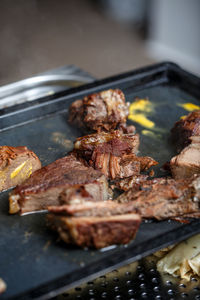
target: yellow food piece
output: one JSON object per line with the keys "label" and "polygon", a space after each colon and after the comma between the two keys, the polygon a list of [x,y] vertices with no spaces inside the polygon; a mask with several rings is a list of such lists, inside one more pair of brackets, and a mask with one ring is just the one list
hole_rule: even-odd
{"label": "yellow food piece", "polygon": [[130,114],[131,114],[137,111],[150,112],[154,111],[153,110],[153,107],[151,102],[147,99],[139,99],[137,100],[136,100],[132,103],[131,104],[129,108],[129,110]]}
{"label": "yellow food piece", "polygon": [[149,128],[153,128],[155,125],[156,124],[152,121],[148,119],[147,118],[144,114],[140,113],[136,113],[138,114],[131,115],[130,114],[128,118],[131,120],[136,122],[145,127]]}
{"label": "yellow food piece", "polygon": [[24,162],[20,165],[10,174],[10,178],[12,179],[17,176],[27,162],[26,160],[25,162]]}
{"label": "yellow food piece", "polygon": [[195,110],[200,110],[200,106],[197,105],[192,103],[186,103],[182,104],[179,104],[177,105],[183,108],[187,111],[191,112]]}
{"label": "yellow food piece", "polygon": [[148,128],[152,128],[155,126],[154,122],[153,122],[147,118],[146,114],[150,113],[153,111],[153,107],[151,102],[147,99],[140,99],[136,100],[132,103],[131,104],[129,108],[129,114],[128,118],[133,121],[136,122],[144,127]]}
{"label": "yellow food piece", "polygon": [[26,176],[27,176],[28,179],[32,173],[32,164],[27,170]]}
{"label": "yellow food piece", "polygon": [[184,119],[188,116],[184,115],[180,117],[180,119]]}

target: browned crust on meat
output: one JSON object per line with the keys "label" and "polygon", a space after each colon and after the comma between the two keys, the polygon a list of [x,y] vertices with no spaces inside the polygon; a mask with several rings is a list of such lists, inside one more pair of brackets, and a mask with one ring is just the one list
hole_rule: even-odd
{"label": "browned crust on meat", "polygon": [[200,174],[200,136],[192,136],[194,137],[190,137],[191,143],[191,144],[184,148],[178,155],[173,157],[170,162],[170,166],[172,175],[175,179],[185,178],[189,178],[195,174]]}
{"label": "browned crust on meat", "polygon": [[148,175],[138,174],[140,175],[136,175],[121,179],[115,180],[114,185],[115,187],[124,191],[126,191],[134,187],[134,186],[141,185],[141,183],[147,181]]}
{"label": "browned crust on meat", "polygon": [[187,180],[179,180],[175,181],[174,179],[156,179],[143,182],[140,186],[138,185],[119,196],[116,200],[118,203],[122,203],[129,202],[133,204],[132,208],[135,212],[140,214],[144,218],[155,218],[159,220],[164,219],[170,218],[183,215],[190,213],[194,213],[199,212],[200,192],[200,177],[194,177],[193,179]]}
{"label": "browned crust on meat", "polygon": [[87,201],[83,203],[67,205],[55,206],[49,206],[48,208],[49,212],[60,215],[68,216],[83,217],[108,217],[114,215],[119,215],[123,214],[134,213],[135,212],[131,202],[125,203],[118,203],[114,201],[110,200],[106,200],[108,201],[95,202]]}
{"label": "browned crust on meat", "polygon": [[87,153],[90,156],[95,151],[99,153],[111,153],[116,156],[121,156],[122,154],[129,153],[137,153],[139,145],[139,135],[137,134],[130,133],[125,135],[122,131],[118,130],[114,130],[110,132],[106,132],[96,133],[77,138],[74,144],[74,148],[77,152],[81,153],[83,152],[84,153],[84,157],[87,157]]}
{"label": "browned crust on meat", "polygon": [[139,141],[139,136],[134,134],[124,134],[120,131],[116,130],[108,133],[106,132],[97,133],[78,138],[75,142],[74,147],[74,152],[77,156],[79,158],[85,159],[89,165],[96,169],[101,171],[106,177],[113,180],[119,178],[124,178],[132,176],[139,175],[141,171],[145,171],[158,163],[150,157],[139,157],[134,154],[138,151]]}
{"label": "browned crust on meat", "polygon": [[[90,168],[84,165],[79,161],[72,155],[70,155],[59,159],[35,172],[25,182],[19,186],[17,186],[13,192],[22,195],[26,195],[41,192],[46,190],[50,188],[61,186],[67,184],[71,185],[89,182],[92,178],[94,180],[98,178],[100,174],[99,172],[93,172],[90,175]],[[77,176],[80,171],[84,171],[81,177]],[[70,163],[74,167],[70,169]]]}
{"label": "browned crust on meat", "polygon": [[13,147],[7,146],[0,146],[0,191],[5,190],[16,185],[21,183],[31,175],[31,173],[40,168],[41,168],[41,163],[39,159],[34,152],[30,150],[24,146]]}
{"label": "browned crust on meat", "polygon": [[191,142],[189,138],[192,136],[200,135],[200,110],[199,110],[191,112],[187,116],[187,117],[176,122],[174,126],[171,130],[171,135],[173,144],[175,144],[178,152],[180,152],[184,147],[188,146]]}
{"label": "browned crust on meat", "polygon": [[[35,172],[23,183],[15,188],[10,194],[9,197],[10,205],[15,205],[15,210],[9,213],[15,213],[20,210],[21,214],[33,211],[46,209],[48,205],[59,205],[60,201],[59,196],[62,191],[68,188],[74,188],[74,192],[82,185],[86,185],[84,189],[93,188],[93,193],[91,189],[91,197],[95,198],[97,189],[102,195],[98,198],[105,200],[108,195],[108,186],[104,175],[99,171],[87,166],[80,162],[72,155],[61,158]],[[90,186],[90,184],[96,185],[95,188]],[[67,200],[72,201],[72,196]],[[95,201],[100,200],[96,197]]]}
{"label": "browned crust on meat", "polygon": [[139,215],[133,214],[117,216],[105,217],[89,217],[91,218],[83,217],[78,218],[70,217],[63,217],[50,214],[48,217],[48,222],[52,224],[52,228],[58,232],[60,237],[64,242],[69,243],[75,244],[81,247],[93,247],[99,249],[110,245],[117,244],[126,244],[130,242],[134,238],[139,227],[141,220]]}
{"label": "browned crust on meat", "polygon": [[128,110],[129,104],[125,102],[125,97],[122,91],[118,89],[111,89],[92,94],[83,98],[83,100],[78,100],[72,103],[69,110],[69,122],[76,125],[81,128],[85,128],[87,130],[108,130],[115,129],[121,124],[125,124],[128,116],[129,111]]}

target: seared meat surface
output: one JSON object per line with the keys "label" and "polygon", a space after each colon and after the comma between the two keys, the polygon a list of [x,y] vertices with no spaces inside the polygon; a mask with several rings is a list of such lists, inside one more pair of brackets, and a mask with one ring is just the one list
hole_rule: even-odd
{"label": "seared meat surface", "polygon": [[74,147],[74,152],[81,158],[85,159],[89,165],[96,169],[101,171],[108,179],[124,178],[137,175],[142,171],[146,170],[152,166],[158,163],[150,157],[137,157],[135,153],[137,153],[139,144],[139,136],[136,134],[125,134],[118,130],[116,130],[109,133],[105,132],[97,133],[78,138],[75,142]]}
{"label": "seared meat surface", "polygon": [[115,131],[96,133],[77,138],[74,144],[74,149],[86,159],[90,159],[94,152],[107,153],[111,153],[116,156],[120,156],[124,154],[137,153],[139,145],[139,135],[133,133],[125,134],[118,130],[113,130]]}
{"label": "seared meat surface", "polygon": [[139,174],[139,175],[132,176],[125,178],[117,180],[115,180],[114,185],[117,188],[121,190],[126,191],[134,187],[134,186],[141,185],[141,183],[146,181],[148,177],[148,175]]}
{"label": "seared meat surface", "polygon": [[200,136],[192,136],[191,138],[190,136],[191,143],[186,147],[176,156],[171,159],[170,163],[170,167],[172,175],[175,179],[186,178],[190,177],[195,174],[199,174],[200,172]]}
{"label": "seared meat surface", "polygon": [[[108,187],[106,179],[102,173],[90,167],[86,166],[75,158],[73,155],[63,157],[33,173],[23,184],[17,186],[9,195],[10,209],[10,213],[15,213],[19,211],[22,214],[29,212],[46,209],[50,205],[60,205],[59,198],[60,193],[68,188],[77,187],[77,185],[93,184],[99,186],[94,188],[95,189],[90,188],[90,199],[92,196],[96,200],[101,199],[105,200],[108,196]],[[99,192],[98,199],[95,198],[98,189]],[[87,185],[85,188],[87,192]]]}
{"label": "seared meat surface", "polygon": [[134,213],[135,212],[134,208],[134,204],[131,203],[133,202],[121,203],[117,203],[116,201],[108,200],[107,201],[95,202],[87,201],[77,204],[73,204],[67,205],[69,204],[58,206],[50,206],[48,207],[48,211],[55,214],[67,216],[82,217],[104,217],[104,216],[108,217],[114,215],[119,215],[123,214]]}
{"label": "seared meat surface", "polygon": [[114,244],[126,244],[130,242],[135,236],[140,224],[141,220],[140,216],[136,214],[118,215],[106,217],[70,217],[62,216],[55,214],[50,214],[47,216],[49,224],[53,229],[57,231],[61,239],[66,243],[75,244],[81,247],[87,247],[102,248]]}
{"label": "seared meat surface", "polygon": [[24,146],[15,147],[5,146],[0,146],[0,191],[8,189],[21,183],[27,179],[34,171],[41,168],[41,163],[39,159],[34,152],[28,149]]}
{"label": "seared meat surface", "polygon": [[196,136],[200,135],[200,110],[196,111],[194,111],[188,114],[187,117],[176,122],[174,126],[171,131],[172,138],[172,142],[176,145],[177,150],[179,153],[182,149],[190,144],[190,137],[192,136]]}
{"label": "seared meat surface", "polygon": [[199,212],[200,198],[200,177],[194,176],[193,178],[182,180],[177,180],[164,178],[160,178],[147,181],[135,186],[131,189],[127,191],[122,194],[115,200],[119,203],[124,203],[128,202],[132,203],[132,211],[140,214],[144,218],[154,218],[160,220]]}
{"label": "seared meat surface", "polygon": [[[99,177],[94,180],[90,180],[89,176],[88,179],[88,183],[72,185],[72,186],[66,188],[60,193],[59,198],[59,204],[62,205],[69,204],[73,204],[77,205],[89,201],[95,202],[100,201],[104,201],[112,197],[112,193],[111,189],[108,188],[108,183],[103,174],[98,174]],[[90,167],[90,172],[86,171],[86,175],[90,176],[93,171],[92,169],[92,172]]]}
{"label": "seared meat surface", "polygon": [[117,129],[121,125],[125,127],[126,120],[128,116],[129,110],[128,111],[129,104],[125,102],[125,97],[122,91],[117,89],[110,89],[98,93],[92,94],[83,98],[82,100],[78,100],[72,103],[69,110],[69,123],[76,125],[80,128],[90,132],[93,131],[105,130],[108,131],[112,129]]}

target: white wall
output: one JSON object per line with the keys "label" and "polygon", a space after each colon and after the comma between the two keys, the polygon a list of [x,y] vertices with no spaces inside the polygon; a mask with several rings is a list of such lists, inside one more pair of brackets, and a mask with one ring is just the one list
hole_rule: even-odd
{"label": "white wall", "polygon": [[178,63],[189,70],[200,75],[200,0],[151,0],[150,18],[149,37],[147,44],[147,49],[150,56],[159,60],[172,60],[177,63]]}

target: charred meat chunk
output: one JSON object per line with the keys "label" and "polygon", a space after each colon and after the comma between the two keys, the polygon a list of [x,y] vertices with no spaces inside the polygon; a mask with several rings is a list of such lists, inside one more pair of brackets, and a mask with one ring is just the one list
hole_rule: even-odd
{"label": "charred meat chunk", "polygon": [[139,136],[136,134],[125,134],[120,131],[116,130],[109,133],[105,132],[97,133],[78,138],[75,142],[74,147],[74,153],[76,153],[78,157],[86,160],[89,165],[96,169],[101,171],[107,178],[112,179],[129,177],[134,175],[138,175],[142,171],[146,170],[152,166],[158,163],[150,157],[137,157],[135,153],[137,152],[139,144]]}
{"label": "charred meat chunk", "polygon": [[186,147],[176,156],[171,159],[170,163],[170,167],[172,175],[175,179],[186,178],[190,177],[195,174],[200,174],[200,136],[193,136],[189,139],[191,140],[191,144],[190,144]]}
{"label": "charred meat chunk", "polygon": [[147,180],[148,176],[148,175],[139,174],[139,175],[132,176],[125,178],[117,180],[116,179],[114,183],[114,187],[115,187],[121,190],[126,191],[133,187],[137,185],[141,185],[141,183]]}
{"label": "charred meat chunk", "polygon": [[[105,176],[100,172],[90,167],[86,166],[75,158],[73,155],[70,155],[59,159],[35,172],[22,184],[17,186],[9,195],[10,213],[14,213],[19,212],[23,214],[34,211],[47,209],[47,206],[60,204],[59,195],[63,191],[74,186],[81,185],[93,184],[93,190],[90,185],[90,196],[97,200],[100,199],[106,200],[108,196],[108,185]],[[97,189],[99,192],[98,198],[96,198]],[[87,192],[88,187],[85,188]]]}
{"label": "charred meat chunk", "polygon": [[126,244],[133,240],[139,227],[141,220],[140,216],[136,214],[117,215],[113,216],[105,217],[70,217],[62,216],[55,214],[48,214],[48,221],[52,229],[56,230],[63,241],[68,244],[75,244],[81,247],[87,247],[102,248],[110,245],[117,244]]}
{"label": "charred meat chunk", "polygon": [[7,146],[0,146],[0,191],[6,190],[21,183],[27,179],[34,171],[41,168],[41,163],[39,159],[34,152],[31,151],[24,146],[13,147]]}
{"label": "charred meat chunk", "polygon": [[132,211],[140,214],[144,218],[154,218],[158,220],[166,219],[199,212],[200,202],[200,177],[196,176],[187,180],[177,180],[164,178],[160,178],[146,181],[125,192],[118,197],[115,201],[119,203],[124,203],[128,202],[132,203]]}
{"label": "charred meat chunk", "polygon": [[96,133],[77,138],[74,144],[74,149],[81,155],[86,159],[90,159],[94,152],[107,153],[111,153],[116,156],[120,156],[124,154],[137,153],[139,145],[139,135],[130,133],[131,134],[124,134],[118,130],[113,130],[115,131]]}
{"label": "charred meat chunk", "polygon": [[125,97],[122,91],[118,89],[110,89],[98,93],[92,94],[83,98],[82,100],[78,100],[72,103],[69,110],[69,123],[76,125],[80,128],[90,132],[93,131],[105,130],[108,131],[112,129],[117,129],[121,125],[126,127],[125,125],[129,112],[129,104],[125,102]]}
{"label": "charred meat chunk", "polygon": [[192,136],[196,136],[200,135],[200,110],[199,110],[189,113],[186,118],[181,119],[175,123],[174,127],[171,129],[171,133],[172,141],[176,146],[178,152],[179,152],[185,147],[189,145],[191,141],[190,138]]}

